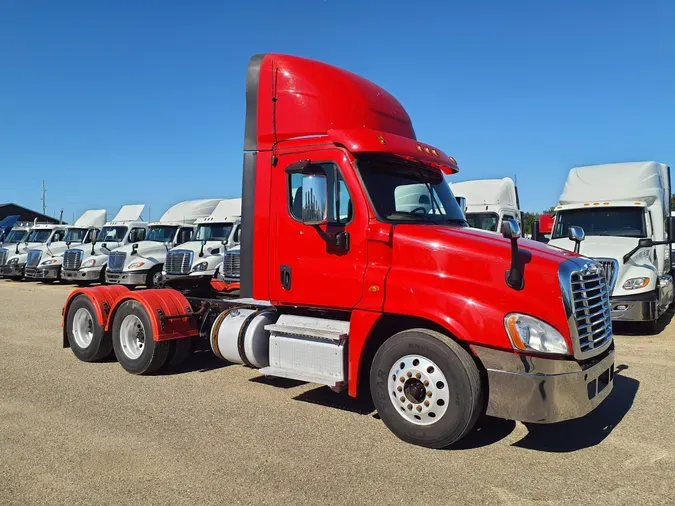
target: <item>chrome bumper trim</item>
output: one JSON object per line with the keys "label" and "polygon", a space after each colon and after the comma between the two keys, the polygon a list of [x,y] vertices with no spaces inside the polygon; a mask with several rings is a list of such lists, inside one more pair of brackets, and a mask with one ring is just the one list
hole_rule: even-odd
{"label": "chrome bumper trim", "polygon": [[63,280],[80,281],[98,281],[100,277],[100,269],[95,270],[62,270],[61,276]]}
{"label": "chrome bumper trim", "polygon": [[121,273],[113,272],[106,272],[106,282],[112,284],[135,285],[144,285],[145,283],[148,271],[140,271],[131,273],[127,272],[119,272]]}
{"label": "chrome bumper trim", "polygon": [[489,393],[487,414],[496,417],[534,423],[553,423],[583,417],[597,407],[612,391],[614,375],[614,346],[595,358],[579,362],[571,360],[557,360],[540,357],[525,356],[510,352],[477,346],[471,346],[487,370]]}

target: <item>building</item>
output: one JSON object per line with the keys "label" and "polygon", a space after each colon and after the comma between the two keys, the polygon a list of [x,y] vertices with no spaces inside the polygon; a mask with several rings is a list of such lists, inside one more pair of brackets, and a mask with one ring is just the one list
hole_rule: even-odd
{"label": "building", "polygon": [[4,204],[0,204],[0,220],[1,220],[8,216],[19,215],[19,222],[33,222],[37,217],[37,221],[41,223],[59,223],[58,219],[44,215],[40,213],[26,208],[13,203],[6,203]]}

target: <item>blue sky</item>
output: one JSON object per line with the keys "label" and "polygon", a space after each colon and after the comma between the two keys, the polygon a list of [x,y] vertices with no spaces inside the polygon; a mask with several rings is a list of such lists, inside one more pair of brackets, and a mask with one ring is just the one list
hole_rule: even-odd
{"label": "blue sky", "polygon": [[675,164],[675,1],[466,2],[377,0],[195,1],[148,0],[46,1],[1,0],[0,5],[0,202],[12,201],[39,210],[41,181],[47,180],[48,215],[63,211],[67,220],[89,208],[108,208],[111,217],[120,205],[133,202],[149,204],[153,220],[175,202],[196,198],[240,196],[241,186],[245,68],[251,54],[262,52],[283,52],[322,60],[361,74],[391,91],[410,113],[419,139],[437,146],[457,158],[461,171],[456,180],[516,176],[523,210],[537,211],[555,204],[569,168],[577,165],[649,159]]}

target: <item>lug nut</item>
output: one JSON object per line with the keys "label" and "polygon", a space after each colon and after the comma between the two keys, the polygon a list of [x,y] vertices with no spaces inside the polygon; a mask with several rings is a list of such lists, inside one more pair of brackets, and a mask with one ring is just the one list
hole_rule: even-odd
{"label": "lug nut", "polygon": [[428,387],[429,385],[429,381],[427,380],[426,379],[423,383],[425,387]]}
{"label": "lug nut", "polygon": [[401,377],[400,378],[400,382],[403,382],[401,383],[405,382],[405,378],[403,376]]}
{"label": "lug nut", "polygon": [[432,396],[432,392],[431,391],[427,391],[427,396],[430,397]]}
{"label": "lug nut", "polygon": [[420,412],[422,411],[422,406],[418,405],[416,408],[417,411]]}
{"label": "lug nut", "polygon": [[411,372],[407,372],[407,375],[409,378],[412,377],[412,373]]}
{"label": "lug nut", "polygon": [[397,391],[401,392],[403,390],[402,386],[398,386],[397,389]]}
{"label": "lug nut", "polygon": [[407,406],[409,410],[412,410],[413,407],[412,404],[408,404],[408,406]]}
{"label": "lug nut", "polygon": [[405,397],[403,396],[401,396],[400,399],[401,402],[404,402],[405,401]]}
{"label": "lug nut", "polygon": [[419,373],[420,372],[416,373],[416,378],[419,379],[421,378],[421,374]]}
{"label": "lug nut", "polygon": [[425,400],[424,403],[425,407],[428,407],[430,404],[428,400]]}

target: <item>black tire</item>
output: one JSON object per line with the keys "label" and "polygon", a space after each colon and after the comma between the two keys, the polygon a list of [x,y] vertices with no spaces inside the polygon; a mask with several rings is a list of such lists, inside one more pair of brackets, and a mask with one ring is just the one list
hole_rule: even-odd
{"label": "black tire", "polygon": [[[116,357],[121,366],[129,373],[141,375],[154,373],[164,365],[167,359],[170,347],[169,342],[155,342],[153,338],[151,321],[146,311],[141,304],[134,300],[129,300],[121,304],[115,314],[112,329],[112,341]],[[136,316],[140,322],[142,332],[144,336],[142,350],[139,356],[135,358],[131,357],[126,353],[122,341],[121,328],[123,320],[130,315]]]}
{"label": "black tire", "polygon": [[50,285],[54,284],[56,280],[54,279],[42,279],[42,283],[48,285]]}
{"label": "black tire", "polygon": [[[474,426],[483,411],[483,392],[479,370],[471,355],[458,344],[447,336],[435,331],[424,329],[412,329],[400,332],[384,342],[375,355],[370,369],[370,389],[374,405],[384,423],[397,437],[409,443],[430,448],[444,448],[462,439]],[[398,393],[390,391],[388,383],[391,368],[404,357],[410,355],[415,355],[435,363],[447,380],[445,385],[440,388],[448,388],[447,396],[450,401],[444,413],[435,421],[428,425],[420,425],[412,422],[402,415],[392,401],[392,395],[397,398]]]}
{"label": "black tire", "polygon": [[190,337],[189,338],[175,339],[170,341],[170,347],[167,359],[165,363],[166,367],[174,368],[178,367],[184,363],[192,354],[195,348],[194,339]]}
{"label": "black tire", "polygon": [[106,283],[106,277],[105,279],[106,272],[106,268],[104,265],[102,269],[101,269],[98,282],[102,285],[105,285]]}
{"label": "black tire", "polygon": [[[80,360],[86,362],[93,362],[101,360],[108,357],[112,352],[113,347],[111,338],[98,323],[95,308],[90,299],[84,295],[78,295],[69,306],[66,321],[66,331],[69,345],[75,356]],[[92,324],[92,339],[88,346],[83,347],[78,344],[73,332],[73,322],[75,315],[79,309],[84,309],[89,313]]]}
{"label": "black tire", "polygon": [[75,284],[80,287],[86,287],[91,285],[91,282],[89,281],[75,281]]}
{"label": "black tire", "polygon": [[163,265],[159,264],[161,265],[156,265],[152,268],[151,268],[146,276],[145,284],[147,288],[157,288],[161,287],[162,283],[157,283],[153,282],[153,278],[158,272],[161,273]]}

